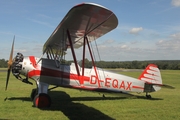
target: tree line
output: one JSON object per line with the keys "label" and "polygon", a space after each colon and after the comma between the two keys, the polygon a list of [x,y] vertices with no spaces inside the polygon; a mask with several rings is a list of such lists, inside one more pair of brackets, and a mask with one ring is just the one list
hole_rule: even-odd
{"label": "tree line", "polygon": [[[146,61],[96,61],[95,64],[97,67],[104,68],[112,68],[116,69],[116,68],[133,69],[143,69],[149,64],[155,64],[160,68],[158,69],[167,70],[180,70],[180,60],[148,60]],[[4,59],[0,59],[0,68],[7,68],[7,63],[8,61]],[[85,59],[84,64],[85,67],[87,68],[91,68],[92,66],[92,62],[87,59]],[[70,63],[74,61],[65,61],[64,59],[64,63],[68,64],[72,64]],[[78,62],[78,63],[81,67],[82,63],[82,61]]]}
{"label": "tree line", "polygon": [[0,68],[7,68],[7,64],[8,60],[2,59],[0,59]]}
{"label": "tree line", "polygon": [[[104,68],[111,68],[116,69],[116,68],[133,69],[142,69],[146,68],[147,65],[148,67],[148,64],[155,64],[157,65],[159,69],[166,70],[180,70],[180,60],[156,60],[138,61],[134,60],[136,61],[96,61],[95,64],[97,67]],[[84,63],[86,68],[91,68],[92,66],[92,62],[87,59],[85,59]],[[66,61],[66,63],[70,64],[73,61]],[[82,61],[80,61],[79,63],[80,67],[82,65]]]}

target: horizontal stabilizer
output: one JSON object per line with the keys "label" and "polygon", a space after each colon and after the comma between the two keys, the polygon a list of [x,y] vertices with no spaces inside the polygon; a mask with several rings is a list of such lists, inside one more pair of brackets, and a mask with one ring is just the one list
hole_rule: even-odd
{"label": "horizontal stabilizer", "polygon": [[175,87],[169,85],[163,84],[156,84],[152,83],[154,84],[150,83],[146,83],[146,84],[159,86],[160,87],[171,89],[175,89]]}

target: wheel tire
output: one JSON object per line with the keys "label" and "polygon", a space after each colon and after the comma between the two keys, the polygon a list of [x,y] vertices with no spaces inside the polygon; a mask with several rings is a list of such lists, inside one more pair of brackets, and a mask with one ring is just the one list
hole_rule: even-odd
{"label": "wheel tire", "polygon": [[31,96],[30,96],[32,101],[33,101],[35,97],[38,93],[37,89],[32,89]]}
{"label": "wheel tire", "polygon": [[50,99],[49,95],[48,95],[44,93],[40,93],[39,95],[36,95],[33,101],[34,106],[38,108],[45,108],[50,107],[51,103],[51,99]]}
{"label": "wheel tire", "polygon": [[152,98],[151,95],[146,95],[147,100],[148,99],[151,99]]}
{"label": "wheel tire", "polygon": [[152,98],[150,94],[148,98],[149,99],[151,99]]}

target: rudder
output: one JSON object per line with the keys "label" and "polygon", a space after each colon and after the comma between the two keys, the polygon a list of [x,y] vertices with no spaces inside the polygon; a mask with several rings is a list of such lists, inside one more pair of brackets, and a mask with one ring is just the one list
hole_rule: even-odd
{"label": "rudder", "polygon": [[158,65],[153,64],[149,64],[146,68],[142,73],[139,78],[139,80],[141,80],[145,82],[145,89],[147,89],[147,85],[150,87],[152,87],[152,90],[149,91],[151,92],[155,91],[160,90],[161,87],[154,84],[162,84],[162,80],[160,71],[158,67],[156,66]]}

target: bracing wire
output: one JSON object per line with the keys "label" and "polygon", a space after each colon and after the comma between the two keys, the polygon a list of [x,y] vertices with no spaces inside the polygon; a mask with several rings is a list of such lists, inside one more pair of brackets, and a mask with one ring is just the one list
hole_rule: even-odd
{"label": "bracing wire", "polygon": [[95,40],[95,44],[97,51],[100,62],[101,60],[101,59],[98,47],[97,46],[97,42]]}
{"label": "bracing wire", "polygon": [[[100,53],[98,47],[96,40],[95,41],[95,45],[98,56],[100,61],[101,61]],[[93,53],[94,59],[95,57],[93,49],[92,45],[92,43],[91,46]],[[104,68],[103,70],[102,68],[102,71],[105,79],[105,77]],[[98,74],[101,74],[99,72],[98,70]],[[96,61],[96,60],[95,59],[95,61]],[[100,79],[101,79],[101,78],[100,77]]]}

